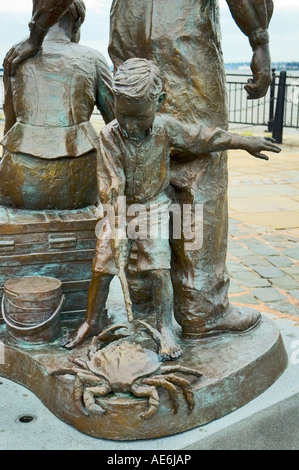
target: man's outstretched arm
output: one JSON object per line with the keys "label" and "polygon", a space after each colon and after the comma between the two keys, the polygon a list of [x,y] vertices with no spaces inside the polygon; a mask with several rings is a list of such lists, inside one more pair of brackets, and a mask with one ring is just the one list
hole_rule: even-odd
{"label": "man's outstretched arm", "polygon": [[30,36],[25,40],[13,46],[7,54],[4,61],[3,65],[6,72],[9,76],[14,75],[18,66],[27,59],[37,54],[50,27],[57,23],[73,2],[73,0],[33,0],[33,15],[30,24]]}
{"label": "man's outstretched arm", "polygon": [[249,99],[256,99],[262,97],[266,94],[271,82],[271,58],[269,48],[269,39],[268,28],[273,12],[273,0],[226,0],[230,9],[232,15],[236,23],[244,34],[248,37],[253,51],[253,56],[251,64],[251,68],[253,73],[253,77],[245,87]]}

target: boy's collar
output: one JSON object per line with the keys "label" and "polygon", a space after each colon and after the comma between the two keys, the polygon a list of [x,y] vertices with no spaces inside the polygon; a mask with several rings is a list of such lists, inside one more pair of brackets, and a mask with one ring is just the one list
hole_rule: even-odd
{"label": "boy's collar", "polygon": [[144,141],[148,136],[152,134],[153,130],[153,123],[152,125],[146,132],[144,137],[143,138],[139,140],[140,139],[134,139],[129,137],[126,131],[120,126],[118,122],[117,122],[119,130],[120,130],[121,134],[129,140],[135,143],[140,143]]}

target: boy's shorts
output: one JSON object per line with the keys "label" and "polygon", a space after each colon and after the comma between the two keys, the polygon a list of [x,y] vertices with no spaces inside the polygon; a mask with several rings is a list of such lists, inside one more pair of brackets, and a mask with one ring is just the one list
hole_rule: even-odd
{"label": "boy's shorts", "polygon": [[[148,226],[147,237],[132,239],[128,233],[128,238],[132,241],[131,262],[136,270],[140,272],[164,269],[170,270],[171,257],[171,253],[169,241],[169,207],[171,203],[170,199],[165,195],[151,203],[146,205]],[[92,269],[92,273],[118,275],[118,272],[112,250],[111,240],[109,226],[107,230],[107,223],[102,223],[96,247],[96,251]],[[131,226],[134,226],[134,221],[137,217],[127,217],[127,220]],[[138,222],[141,220],[139,215]]]}

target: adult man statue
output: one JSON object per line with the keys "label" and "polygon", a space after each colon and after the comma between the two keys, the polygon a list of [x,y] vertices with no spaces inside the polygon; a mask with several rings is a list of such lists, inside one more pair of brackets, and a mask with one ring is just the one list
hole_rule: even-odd
{"label": "adult man statue", "polygon": [[[111,33],[109,51],[116,68],[129,57],[144,57],[156,61],[162,73],[165,89],[168,97],[163,111],[188,122],[203,122],[210,126],[227,127],[227,117],[225,91],[225,78],[221,47],[218,0],[114,0],[111,9]],[[228,331],[246,331],[256,325],[259,319],[257,312],[230,307],[228,300],[229,277],[225,265],[227,246],[227,157],[225,153],[214,153],[209,157],[191,161],[187,154],[185,162],[176,163],[173,154],[172,182],[174,200],[183,204],[204,204],[203,221],[204,240],[202,248],[196,251],[185,251],[184,239],[173,245],[173,279],[175,298],[175,317],[182,327],[184,336],[193,338]],[[273,11],[273,0],[226,0],[235,21],[244,34],[248,37],[253,50],[252,69],[254,78],[245,86],[251,100],[266,95],[271,79],[271,63],[269,49],[268,27]],[[19,63],[38,51],[48,28],[56,22],[73,0],[35,0],[30,38],[12,49],[6,58],[4,65],[8,73],[13,74]]]}

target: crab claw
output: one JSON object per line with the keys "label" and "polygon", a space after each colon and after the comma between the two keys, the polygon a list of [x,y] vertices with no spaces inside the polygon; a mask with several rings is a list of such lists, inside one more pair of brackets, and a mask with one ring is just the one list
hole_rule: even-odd
{"label": "crab claw", "polygon": [[97,338],[100,342],[109,343],[116,340],[127,337],[128,335],[129,334],[121,333],[115,334],[116,331],[120,329],[127,329],[129,328],[125,325],[115,325],[100,333],[97,337]]}
{"label": "crab claw", "polygon": [[158,330],[154,328],[146,322],[144,321],[138,320],[136,321],[145,327],[145,328],[150,334],[157,345],[160,346],[163,341],[163,340],[162,336]]}

